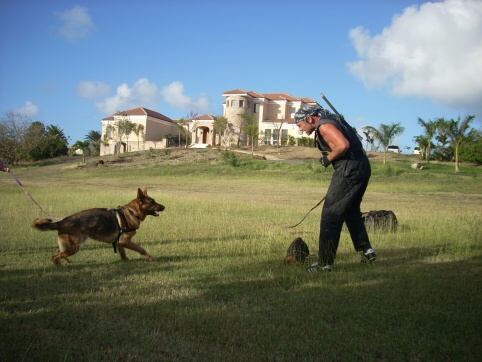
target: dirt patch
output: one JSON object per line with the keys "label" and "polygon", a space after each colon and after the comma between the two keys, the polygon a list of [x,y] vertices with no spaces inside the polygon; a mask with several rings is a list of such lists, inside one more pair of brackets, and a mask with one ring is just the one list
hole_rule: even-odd
{"label": "dirt patch", "polygon": [[[173,148],[144,151],[114,155],[86,157],[85,164],[82,163],[82,157],[78,156],[63,157],[50,161],[43,162],[45,166],[52,166],[60,164],[64,167],[75,168],[94,168],[98,167],[100,161],[103,161],[103,167],[140,168],[148,168],[157,165],[168,165],[189,164],[205,162],[214,164],[222,160],[222,154],[223,150],[215,148],[197,149]],[[245,147],[228,150],[245,156],[268,161],[295,161],[318,160],[321,154],[319,150],[313,147],[301,147],[287,146],[283,147],[263,146],[255,148],[253,153],[250,147]],[[387,162],[420,162],[419,156],[387,153]],[[379,152],[367,152],[370,161],[383,162],[383,153]]]}
{"label": "dirt patch", "polygon": [[[316,147],[296,147],[292,146],[280,147],[279,148],[271,146],[261,146],[254,149],[254,153],[257,155],[264,155],[269,160],[306,160],[313,159],[318,160],[322,154]],[[410,155],[387,153],[386,158],[387,162],[405,162],[409,161],[418,162],[420,161],[419,155]],[[384,152],[367,152],[368,158],[372,161],[378,161],[383,162],[384,156]],[[239,151],[251,154],[251,148],[241,148],[236,151]]]}

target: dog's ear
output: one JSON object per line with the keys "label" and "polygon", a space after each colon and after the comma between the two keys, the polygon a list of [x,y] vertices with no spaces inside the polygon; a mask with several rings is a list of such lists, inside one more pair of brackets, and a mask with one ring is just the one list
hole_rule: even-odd
{"label": "dog's ear", "polygon": [[144,195],[147,196],[147,188],[145,188],[143,192]]}
{"label": "dog's ear", "polygon": [[138,188],[138,192],[137,197],[138,199],[143,200],[145,196],[145,195],[140,188]]}

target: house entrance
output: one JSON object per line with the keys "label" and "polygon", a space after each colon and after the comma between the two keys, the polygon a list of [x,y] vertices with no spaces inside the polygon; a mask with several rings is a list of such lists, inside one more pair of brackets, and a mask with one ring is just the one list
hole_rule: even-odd
{"label": "house entrance", "polygon": [[197,136],[198,140],[199,143],[208,144],[209,142],[209,136],[210,132],[209,127],[198,127],[197,132],[198,138]]}
{"label": "house entrance", "polygon": [[115,148],[114,153],[116,154],[125,153],[126,151],[126,143],[122,142],[118,142],[115,146]]}

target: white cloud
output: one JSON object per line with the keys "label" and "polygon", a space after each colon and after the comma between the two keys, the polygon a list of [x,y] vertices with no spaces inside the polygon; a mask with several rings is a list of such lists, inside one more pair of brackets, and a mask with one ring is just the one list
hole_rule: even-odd
{"label": "white cloud", "polygon": [[351,29],[349,34],[360,60],[347,64],[351,72],[369,88],[376,87],[387,87],[392,94],[399,96],[416,96],[427,97],[438,103],[456,107],[478,108],[482,95],[482,22],[482,0],[447,0],[443,2],[427,2],[419,7],[413,6],[405,9],[403,13],[394,17],[391,24],[379,34],[371,37],[369,31],[361,27]]}
{"label": "white cloud", "polygon": [[95,28],[95,26],[89,14],[87,8],[77,5],[68,10],[61,12],[56,12],[55,15],[61,20],[63,24],[58,30],[59,34],[66,38],[67,40],[72,41],[85,37]]}
{"label": "white cloud", "polygon": [[35,118],[40,112],[40,108],[36,105],[34,104],[30,101],[26,101],[23,106],[13,109],[12,112],[16,114],[20,114],[30,118]]}
{"label": "white cloud", "polygon": [[96,107],[102,112],[106,114],[113,114],[119,111],[140,107],[146,107],[155,110],[159,96],[159,92],[157,87],[154,83],[150,83],[148,79],[144,78],[140,78],[131,88],[125,83],[121,84],[117,89],[116,95],[106,99],[102,102],[96,103]]}
{"label": "white cloud", "polygon": [[185,95],[184,94],[184,85],[181,81],[176,81],[166,86],[161,90],[161,94],[165,101],[175,108],[181,109],[187,111],[192,111],[201,115],[204,114],[209,113],[211,109],[209,96],[205,94],[202,94],[198,97],[194,99]]}
{"label": "white cloud", "polygon": [[78,97],[91,99],[100,98],[106,97],[108,94],[110,89],[109,85],[102,82],[94,81],[85,81],[79,83],[76,88],[76,92]]}

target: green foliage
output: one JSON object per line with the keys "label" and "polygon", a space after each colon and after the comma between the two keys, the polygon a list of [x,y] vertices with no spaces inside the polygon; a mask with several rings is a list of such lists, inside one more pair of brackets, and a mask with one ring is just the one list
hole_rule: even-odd
{"label": "green foliage", "polygon": [[159,153],[158,150],[153,149],[155,148],[150,147],[148,153],[147,157],[149,158],[153,158],[158,157]]}
{"label": "green foliage", "polygon": [[395,177],[399,176],[402,172],[398,167],[390,163],[386,164],[385,164],[375,163],[377,164],[372,164],[372,176],[375,177],[386,177],[384,178],[391,177]]}
{"label": "green foliage", "polygon": [[39,146],[37,150],[38,151],[37,158],[31,153],[32,158],[37,160],[42,159],[53,158],[65,155],[68,155],[68,151],[69,151],[67,138],[64,133],[64,132],[59,126],[50,125],[46,127],[43,138],[44,138],[43,142]]}
{"label": "green foliage", "polygon": [[92,144],[88,141],[78,141],[72,145],[71,149],[74,153],[75,155],[75,151],[80,150],[82,151],[83,162],[85,165],[85,157],[88,152],[90,155],[90,144]]}
{"label": "green foliage", "polygon": [[[101,139],[102,137],[101,132],[95,131],[96,130],[91,130],[84,138],[84,140],[89,141],[93,151],[93,155],[99,155],[100,151]],[[139,125],[137,126],[141,126],[143,125]]]}
{"label": "green foliage", "polygon": [[372,126],[367,126],[363,127],[364,132],[369,135],[372,139],[377,141],[383,146],[385,153],[384,163],[386,163],[386,154],[388,146],[391,145],[393,139],[404,132],[405,128],[401,126],[399,121],[399,123],[393,123],[389,125],[385,124],[381,124],[378,129]]}
{"label": "green foliage", "polygon": [[294,136],[290,135],[288,137],[288,146],[295,146],[296,144],[296,138]]}
{"label": "green foliage", "polygon": [[469,162],[474,163],[478,165],[482,165],[482,130],[472,129],[467,136],[466,141],[461,145],[460,154],[460,162]]}
{"label": "green foliage", "polygon": [[244,131],[248,137],[252,148],[252,151],[255,143],[255,142],[258,138],[259,134],[259,124],[254,114],[248,114],[250,115],[243,113],[239,114],[239,116],[244,119],[245,127],[244,126]]}
{"label": "green foliage", "polygon": [[314,141],[312,137],[301,137],[299,138],[298,139],[298,145],[302,147],[314,147]]}
{"label": "green foliage", "polygon": [[224,163],[229,165],[233,167],[237,167],[241,165],[240,164],[238,158],[234,152],[230,151],[221,151],[222,159]]}
{"label": "green foliage", "polygon": [[3,161],[11,165],[16,165],[21,161],[28,160],[30,153],[40,147],[42,143],[44,132],[44,125],[39,122],[32,122],[29,118],[22,115],[11,112],[7,112],[0,122],[0,156]]}

